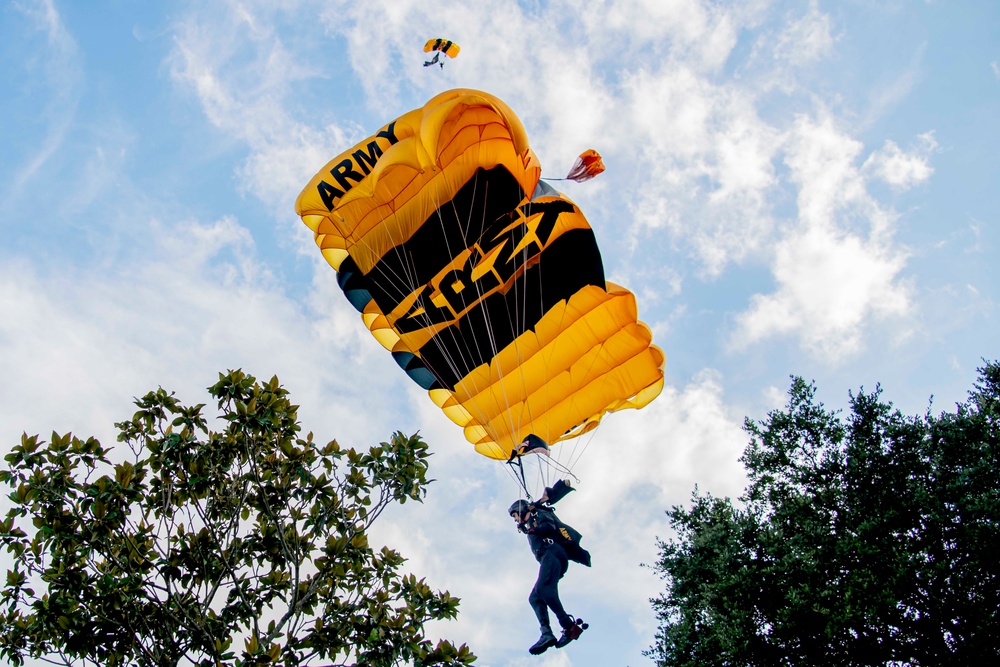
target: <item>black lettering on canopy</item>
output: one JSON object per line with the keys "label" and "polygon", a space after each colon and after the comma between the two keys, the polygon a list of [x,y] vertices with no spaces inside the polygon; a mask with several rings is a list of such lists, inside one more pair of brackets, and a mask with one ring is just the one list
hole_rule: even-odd
{"label": "black lettering on canopy", "polygon": [[321,180],[317,185],[317,189],[322,201],[328,210],[328,211],[332,211],[334,204],[334,200],[343,196],[345,192]]}
{"label": "black lettering on canopy", "polygon": [[[527,204],[518,209],[527,217],[541,214],[534,228],[534,239],[521,248],[522,241],[532,232],[523,218],[520,225],[511,225],[511,218],[504,216],[499,218],[484,232],[483,237],[473,248],[471,255],[463,266],[446,274],[432,286],[446,301],[450,310],[427,304],[427,298],[417,304],[427,311],[419,317],[400,320],[396,325],[403,331],[412,331],[431,324],[446,322],[456,317],[492,290],[502,284],[506,284],[527,261],[537,255],[548,240],[560,213],[575,211],[573,205],[566,201],[558,200],[533,205]],[[478,278],[474,281],[473,274],[485,260],[490,262]]]}
{"label": "black lettering on canopy", "polygon": [[350,159],[344,159],[331,169],[330,173],[341,187],[345,193],[352,188],[354,184],[348,182],[348,177],[356,182],[360,182],[365,176],[354,168],[354,162]]}
{"label": "black lettering on canopy", "polygon": [[494,356],[526,331],[532,330],[544,314],[561,300],[568,299],[586,285],[594,285],[606,290],[602,261],[592,229],[574,229],[563,234],[542,252],[539,263],[533,266],[516,279],[511,289],[487,296],[455,323],[441,330],[420,349],[419,353],[425,364],[446,388],[454,390],[463,377],[480,365],[490,362]]}
{"label": "black lettering on canopy", "polygon": [[394,132],[396,122],[394,121],[383,130],[381,130],[375,135],[376,139],[380,138],[384,138],[388,140],[390,146],[395,144],[399,141]]}
{"label": "black lettering on canopy", "polygon": [[[449,202],[445,202],[403,243],[387,251],[367,274],[373,298],[383,313],[390,313],[405,299],[415,291],[427,285],[461,252],[497,235],[488,233],[489,229],[502,229],[514,220],[513,212],[524,197],[524,192],[514,177],[503,166],[489,170],[479,169]],[[429,287],[420,292],[428,319],[413,323],[409,330],[419,329],[431,323],[448,321],[454,317],[446,307],[443,312],[429,301]]]}
{"label": "black lettering on canopy", "polygon": [[[329,171],[340,187],[338,188],[322,180],[317,185],[317,190],[323,203],[328,211],[332,211],[337,199],[341,198],[358,182],[371,172],[377,161],[384,154],[378,143],[378,139],[385,139],[391,147],[399,141],[395,134],[395,121],[376,134],[374,140],[366,144],[367,154],[363,148],[352,153],[353,160],[349,158],[342,160]],[[356,169],[355,164],[361,168],[363,174]],[[348,182],[350,178],[354,183]]]}
{"label": "black lettering on canopy", "polygon": [[370,174],[371,167],[374,167],[378,159],[383,153],[375,140],[367,144],[367,154],[363,148],[356,151],[352,154],[353,160],[359,165],[366,175]]}

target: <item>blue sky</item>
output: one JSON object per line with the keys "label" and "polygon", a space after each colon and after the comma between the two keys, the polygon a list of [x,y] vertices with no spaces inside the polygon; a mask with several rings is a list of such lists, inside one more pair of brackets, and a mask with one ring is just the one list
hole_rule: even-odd
{"label": "blue sky", "polygon": [[[744,420],[781,405],[791,374],[815,380],[827,405],[845,406],[848,391],[881,383],[886,397],[908,413],[946,409],[966,395],[982,358],[997,359],[997,232],[1000,171],[1000,6],[996,2],[601,0],[452,2],[67,2],[20,0],[0,7],[0,450],[27,433],[72,432],[114,442],[113,422],[131,415],[131,398],[161,385],[194,404],[220,371],[238,367],[264,378],[276,373],[300,405],[303,425],[320,439],[367,447],[399,430],[420,431],[435,452],[428,502],[387,514],[376,535],[408,556],[411,569],[463,599],[460,620],[431,627],[432,634],[470,643],[484,666],[641,664],[656,629],[649,603],[662,584],[638,564],[655,559],[655,538],[668,536],[663,510],[688,498],[695,485],[719,495],[740,494]],[[526,599],[536,565],[503,511],[517,492],[507,474],[480,456],[369,336],[292,208],[298,192],[327,160],[385,123],[453,86],[486,90],[507,102],[523,121],[546,176],[560,177],[584,148],[599,149],[609,170],[591,182],[561,186],[583,208],[596,232],[609,278],[638,294],[640,314],[667,355],[665,392],[644,411],[614,414],[589,438],[575,471],[582,481],[559,514],[583,532],[595,567],[571,570],[562,588],[568,610],[593,622],[581,642],[534,659],[525,652],[537,633]],[[442,69],[421,67],[426,38],[452,38],[463,51]]]}

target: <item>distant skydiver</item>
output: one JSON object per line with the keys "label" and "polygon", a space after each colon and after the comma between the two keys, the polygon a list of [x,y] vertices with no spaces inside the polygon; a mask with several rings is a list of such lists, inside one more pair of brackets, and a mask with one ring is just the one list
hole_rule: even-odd
{"label": "distant skydiver", "polygon": [[424,47],[424,52],[435,52],[433,59],[424,62],[424,68],[438,63],[443,70],[444,63],[441,59],[442,53],[452,58],[456,57],[460,51],[460,47],[452,41],[441,38],[435,38],[427,41]]}
{"label": "distant skydiver", "polygon": [[[540,625],[541,636],[528,650],[533,655],[539,655],[551,647],[561,648],[579,637],[588,624],[566,613],[559,598],[558,583],[568,569],[568,561],[572,560],[590,567],[592,557],[580,544],[581,534],[557,518],[551,506],[573,490],[568,481],[560,480],[550,488],[546,488],[541,498],[533,503],[519,499],[511,505],[508,511],[517,524],[518,531],[526,534],[531,549],[540,566],[537,580],[528,599]],[[556,639],[551,628],[548,612],[549,608],[555,614],[563,630],[561,638]]]}

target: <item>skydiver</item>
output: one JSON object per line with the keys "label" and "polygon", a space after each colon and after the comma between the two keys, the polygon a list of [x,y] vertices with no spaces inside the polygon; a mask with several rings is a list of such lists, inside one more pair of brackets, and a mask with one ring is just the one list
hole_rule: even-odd
{"label": "skydiver", "polygon": [[[533,655],[539,655],[551,647],[561,648],[579,637],[588,625],[566,613],[559,598],[558,583],[568,569],[568,561],[572,560],[590,567],[591,555],[579,545],[580,534],[557,518],[551,506],[573,490],[568,481],[559,480],[552,488],[546,488],[541,498],[533,503],[519,499],[511,505],[508,512],[517,524],[518,531],[526,534],[531,549],[540,566],[538,577],[528,599],[540,626],[541,636],[528,650]],[[555,614],[563,630],[561,637],[557,640],[552,631],[548,612],[549,608]]]}

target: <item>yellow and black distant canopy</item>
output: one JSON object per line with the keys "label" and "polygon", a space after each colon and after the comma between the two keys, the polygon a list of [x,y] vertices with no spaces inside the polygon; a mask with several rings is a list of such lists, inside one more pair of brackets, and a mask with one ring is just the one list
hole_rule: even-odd
{"label": "yellow and black distant canopy", "polygon": [[460,50],[460,46],[452,42],[452,41],[441,38],[429,39],[424,46],[424,52],[439,51],[452,58],[456,57]]}
{"label": "yellow and black distant canopy", "polygon": [[400,366],[463,431],[479,453],[505,462],[530,433],[553,445],[593,429],[607,412],[645,406],[662,391],[664,355],[651,341],[651,330],[638,320],[634,294],[606,280],[594,233],[578,206],[539,179],[541,168],[513,111],[495,96],[462,88],[441,93],[416,110],[403,115],[330,161],[299,194],[295,210],[312,230],[323,255],[338,273],[338,283],[374,337],[390,352]]}

